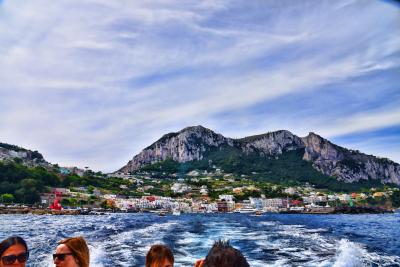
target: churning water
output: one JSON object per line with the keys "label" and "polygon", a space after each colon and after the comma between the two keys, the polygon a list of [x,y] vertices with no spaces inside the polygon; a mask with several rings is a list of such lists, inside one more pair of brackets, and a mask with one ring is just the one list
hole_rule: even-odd
{"label": "churning water", "polygon": [[53,266],[51,256],[59,240],[72,236],[84,236],[89,244],[91,255],[91,266],[144,266],[145,255],[152,244],[163,243],[171,247],[175,257],[175,266],[192,266],[196,260],[205,257],[213,242],[219,239],[230,240],[232,245],[241,250],[248,260],[251,266],[336,266],[400,266],[400,213],[380,215],[317,215],[267,214],[260,216],[240,214],[197,214],[160,217],[154,214],[115,214],[92,216],[47,216],[25,215],[0,215],[0,240],[12,235],[19,235],[27,240],[31,253],[28,266]]}

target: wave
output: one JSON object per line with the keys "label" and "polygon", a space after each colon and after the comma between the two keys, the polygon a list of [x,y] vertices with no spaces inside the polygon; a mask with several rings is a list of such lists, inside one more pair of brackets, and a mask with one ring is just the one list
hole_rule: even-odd
{"label": "wave", "polygon": [[[251,266],[260,267],[291,266],[329,267],[388,266],[400,266],[400,256],[390,255],[370,248],[367,243],[362,243],[363,237],[342,236],[338,235],[333,226],[325,223],[327,219],[331,220],[334,217],[306,217],[315,220],[322,220],[315,226],[307,225],[303,217],[296,221],[289,221],[286,216],[281,222],[277,215],[272,219],[266,216],[250,217],[243,215],[189,215],[160,217],[152,214],[113,214],[108,216],[33,216],[29,215],[21,216],[5,216],[1,218],[4,224],[0,224],[0,237],[10,234],[17,234],[25,237],[31,248],[32,256],[29,262],[29,266],[53,266],[51,255],[60,239],[70,236],[83,235],[88,241],[91,254],[91,266],[97,267],[110,266],[143,266],[145,256],[150,246],[156,243],[165,243],[173,249],[176,260],[175,267],[186,266],[192,266],[195,261],[206,256],[213,243],[218,239],[229,240],[234,247],[239,248],[248,260]],[[355,219],[351,217],[348,222]],[[297,217],[291,216],[290,220]]]}

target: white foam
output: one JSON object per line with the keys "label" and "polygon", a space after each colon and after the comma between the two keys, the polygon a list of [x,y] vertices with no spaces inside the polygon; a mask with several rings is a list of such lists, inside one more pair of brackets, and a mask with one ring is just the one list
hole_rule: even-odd
{"label": "white foam", "polygon": [[367,254],[367,253],[364,248],[363,248],[358,244],[349,241],[345,239],[341,239],[339,242],[339,247],[337,251],[337,253],[335,257],[335,263],[334,261],[333,267],[352,267],[363,266],[363,262],[362,260],[363,254]]}
{"label": "white foam", "polygon": [[[170,232],[172,227],[178,223],[175,221],[172,221],[161,224],[157,223],[148,226],[144,228],[136,229],[131,230],[122,232],[110,237],[110,239],[106,240],[99,244],[95,251],[99,253],[95,256],[94,260],[96,260],[98,265],[92,265],[98,267],[102,267],[101,262],[106,261],[104,251],[106,251],[109,256],[117,255],[121,263],[129,263],[133,264],[134,258],[135,255],[139,254],[144,256],[152,245],[156,243],[161,243],[162,238],[168,233]],[[134,241],[137,248],[133,248],[126,244]],[[116,248],[111,250],[110,248]]]}
{"label": "white foam", "polygon": [[[175,240],[177,260],[176,266],[192,266],[197,259],[203,258],[216,239],[230,239],[232,243],[244,243],[249,242],[256,247],[251,253],[255,255],[271,255],[272,259],[257,257],[258,259],[247,257],[251,266],[259,267],[292,266],[328,267],[379,266],[400,266],[400,257],[384,255],[368,251],[363,245],[344,239],[339,240],[333,236],[325,235],[327,229],[322,228],[310,229],[303,225],[285,225],[277,221],[250,222],[257,227],[250,229],[242,224],[225,220],[202,220],[202,232],[193,232],[182,224],[179,219],[162,223],[154,222],[143,228],[143,223],[137,227],[126,226],[126,220],[133,215],[115,214],[109,216],[83,217],[67,216],[57,217],[53,216],[41,217],[30,216],[26,217],[4,217],[6,224],[1,226],[1,231],[17,233],[35,229],[35,235],[27,237],[28,244],[33,244],[35,249],[40,251],[39,258],[41,262],[29,266],[53,266],[51,255],[49,251],[53,250],[53,245],[56,240],[49,240],[49,236],[59,238],[67,234],[72,236],[83,235],[87,237],[91,253],[91,266],[98,267],[117,265],[122,266],[133,266],[139,264],[133,260],[140,261],[152,244],[159,243],[174,232],[174,228],[179,230],[179,238]],[[100,238],[95,237],[99,234]]]}
{"label": "white foam", "polygon": [[43,262],[40,265],[40,266],[44,266],[53,267],[54,265],[52,258],[52,255],[47,255]]}
{"label": "white foam", "polygon": [[102,267],[104,266],[103,263],[102,263],[105,257],[105,253],[101,246],[98,246],[98,244],[94,244],[91,246],[89,246],[90,254],[90,266],[95,267]]}
{"label": "white foam", "polygon": [[274,226],[278,225],[278,223],[273,221],[263,221],[265,222],[260,222],[259,225],[264,226]]}

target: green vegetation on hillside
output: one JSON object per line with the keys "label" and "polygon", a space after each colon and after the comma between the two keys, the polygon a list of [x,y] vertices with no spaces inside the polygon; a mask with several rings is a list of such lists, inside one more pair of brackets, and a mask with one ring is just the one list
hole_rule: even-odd
{"label": "green vegetation on hillside", "polygon": [[0,147],[4,148],[8,150],[13,150],[18,152],[22,151],[26,151],[26,149],[13,145],[12,145],[5,143],[1,143],[0,141]]}
{"label": "green vegetation on hillside", "polygon": [[48,172],[47,170],[41,167],[29,168],[21,164],[13,162],[4,163],[0,161],[0,194],[12,194],[17,202],[26,203],[33,203],[39,201],[39,193],[44,191],[45,186],[57,186],[60,182],[59,177],[53,173]]}
{"label": "green vegetation on hillside", "polygon": [[[341,182],[332,177],[325,175],[314,169],[311,163],[302,159],[304,153],[303,149],[291,151],[287,151],[280,155],[274,156],[262,156],[258,153],[245,154],[238,148],[227,146],[212,150],[206,154],[203,160],[180,163],[170,159],[142,167],[139,171],[144,171],[162,173],[173,173],[184,174],[189,171],[194,170],[200,170],[215,171],[215,168],[221,168],[224,173],[232,173],[238,175],[249,175],[256,180],[289,186],[300,185],[306,183],[314,184],[318,188],[325,188],[334,191],[342,191],[346,192],[353,191],[359,191],[364,188],[379,187],[383,186],[379,181],[375,180],[363,181],[355,183],[347,183]],[[353,162],[343,162],[343,164],[349,165],[354,168],[360,167],[354,165]]]}
{"label": "green vegetation on hillside", "polygon": [[96,176],[93,172],[88,171],[81,177],[75,174],[71,174],[66,176],[60,174],[55,171],[49,171],[42,167],[27,167],[17,162],[0,162],[0,195],[7,198],[1,200],[3,201],[11,199],[16,202],[21,203],[27,203],[31,204],[40,201],[40,193],[48,191],[50,187],[66,187],[93,186],[105,189],[118,194],[120,190],[119,185],[129,185],[129,181],[118,178],[104,178]]}

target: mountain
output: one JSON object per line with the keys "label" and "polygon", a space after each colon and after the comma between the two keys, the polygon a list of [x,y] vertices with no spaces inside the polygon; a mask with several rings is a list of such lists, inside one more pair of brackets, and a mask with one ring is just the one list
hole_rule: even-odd
{"label": "mountain", "polygon": [[0,143],[0,161],[11,161],[16,160],[21,163],[27,166],[36,166],[49,167],[52,165],[51,164],[47,162],[44,158],[42,154],[37,151],[33,151],[13,145],[8,144],[4,143]]}
{"label": "mountain", "polygon": [[400,185],[400,165],[390,160],[364,154],[358,151],[350,150],[336,145],[314,133],[310,133],[305,137],[299,137],[286,130],[279,131],[237,139],[228,138],[214,132],[202,126],[194,126],[185,128],[178,132],[167,134],[135,156],[123,167],[118,171],[127,173],[145,169],[150,170],[155,168],[166,170],[167,164],[172,171],[180,170],[185,171],[196,168],[203,169],[209,169],[211,165],[220,167],[227,172],[236,172],[242,174],[261,173],[263,177],[268,177],[282,181],[297,180],[303,182],[307,181],[307,176],[312,178],[310,182],[317,183],[322,179],[326,183],[360,183],[369,186],[377,184],[393,184]]}

